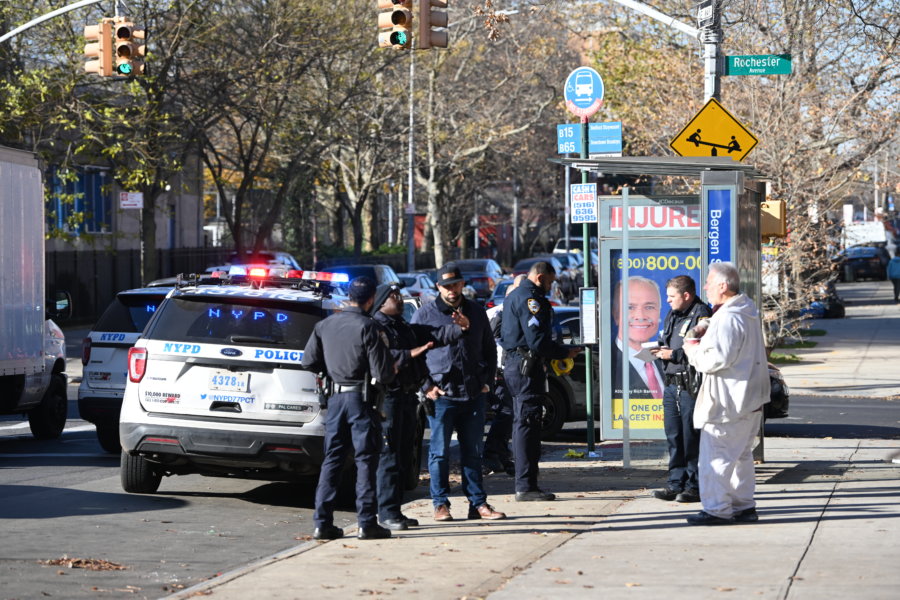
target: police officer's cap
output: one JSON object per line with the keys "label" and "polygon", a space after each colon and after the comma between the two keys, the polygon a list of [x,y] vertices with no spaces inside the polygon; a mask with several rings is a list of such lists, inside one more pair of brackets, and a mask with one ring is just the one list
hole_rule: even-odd
{"label": "police officer's cap", "polygon": [[375,281],[368,277],[364,276],[354,278],[350,283],[348,294],[349,300],[357,304],[364,304],[375,295],[376,289],[376,285]]}

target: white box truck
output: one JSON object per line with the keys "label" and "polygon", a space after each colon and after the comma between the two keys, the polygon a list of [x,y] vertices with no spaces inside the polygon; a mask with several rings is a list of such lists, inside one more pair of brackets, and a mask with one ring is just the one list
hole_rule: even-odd
{"label": "white box truck", "polygon": [[66,317],[71,314],[71,299],[65,292],[48,307],[45,294],[45,246],[44,191],[40,164],[32,153],[0,147],[0,414],[27,414],[32,433],[38,439],[58,438],[65,426],[68,409],[64,333],[49,317]]}

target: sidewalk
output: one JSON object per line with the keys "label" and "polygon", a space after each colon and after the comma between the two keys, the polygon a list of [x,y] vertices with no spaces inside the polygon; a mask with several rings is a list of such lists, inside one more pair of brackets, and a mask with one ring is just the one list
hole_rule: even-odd
{"label": "sidewalk", "polygon": [[[307,542],[168,597],[178,599],[204,595],[220,600],[258,597],[336,599],[365,596],[441,599],[622,598],[765,598],[798,600],[840,598],[894,599],[900,589],[900,466],[890,461],[900,455],[900,440],[875,440],[766,438],[766,463],[757,466],[759,523],[718,527],[689,527],[683,519],[700,507],[653,499],[650,492],[663,484],[666,463],[664,442],[636,442],[631,445],[631,469],[623,469],[621,443],[602,443],[603,460],[564,458],[566,449],[585,450],[577,444],[546,446],[541,476],[542,486],[559,494],[557,502],[514,503],[512,479],[500,474],[485,478],[491,503],[509,515],[508,521],[434,523],[428,499],[409,504],[403,512],[419,519],[422,525],[383,541],[358,541],[349,527],[345,539],[329,542]],[[815,323],[829,332],[814,349],[795,351],[803,360],[782,369],[794,394],[895,397],[900,391],[890,359],[896,355],[900,309],[880,302],[886,286],[858,284],[840,292],[850,301],[847,319]],[[454,497],[453,513],[458,519],[466,515],[466,502]]]}
{"label": "sidewalk", "polygon": [[[517,599],[526,598],[721,598],[724,591],[734,598],[845,598],[894,599],[900,586],[900,551],[896,542],[900,527],[900,465],[890,463],[890,456],[900,454],[900,440],[828,440],[773,438],[767,440],[767,462],[757,468],[760,523],[719,527],[691,527],[683,519],[700,507],[653,499],[649,488],[661,484],[664,472],[662,443],[633,446],[632,470],[621,469],[621,449],[617,461],[566,460],[552,455],[541,472],[547,489],[564,490],[555,503],[514,503],[509,477],[489,476],[490,501],[510,515],[507,521],[434,523],[429,501],[416,501],[403,512],[420,519],[422,525],[383,541],[359,541],[352,537],[330,542],[309,542],[169,597],[188,598],[200,593],[218,600],[258,597],[336,599],[365,596],[441,599],[478,598]],[[453,506],[456,517],[465,516],[464,500]]]}

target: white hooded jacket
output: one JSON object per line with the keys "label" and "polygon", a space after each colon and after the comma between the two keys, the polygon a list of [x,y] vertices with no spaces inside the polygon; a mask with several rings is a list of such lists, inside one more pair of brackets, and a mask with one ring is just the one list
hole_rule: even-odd
{"label": "white hooded jacket", "polygon": [[766,355],[759,312],[752,300],[742,293],[726,301],[710,318],[708,330],[694,349],[687,352],[689,361],[703,376],[693,415],[694,426],[699,429],[706,423],[725,423],[742,418],[759,409],[770,399],[770,385]]}

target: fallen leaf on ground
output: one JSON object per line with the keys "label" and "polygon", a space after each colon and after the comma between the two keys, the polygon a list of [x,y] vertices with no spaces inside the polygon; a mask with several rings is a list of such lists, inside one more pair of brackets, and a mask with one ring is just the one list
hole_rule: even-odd
{"label": "fallen leaf on ground", "polygon": [[626,587],[638,587],[642,585],[639,583],[631,582],[627,582],[625,583]]}
{"label": "fallen leaf on ground", "polygon": [[124,570],[129,567],[103,559],[97,559],[89,558],[85,559],[77,558],[70,558],[65,556],[58,559],[52,559],[44,561],[37,561],[41,564],[55,566],[62,566],[70,569],[77,568],[96,571],[119,570]]}
{"label": "fallen leaf on ground", "polygon": [[550,567],[546,569],[547,571],[556,572],[562,571],[562,568],[560,567]]}
{"label": "fallen leaf on ground", "polygon": [[570,584],[572,583],[571,580],[556,580],[555,583],[558,584]]}
{"label": "fallen leaf on ground", "polygon": [[733,591],[736,589],[732,587],[724,587],[720,586],[720,587],[713,588],[717,591],[728,592]]}

